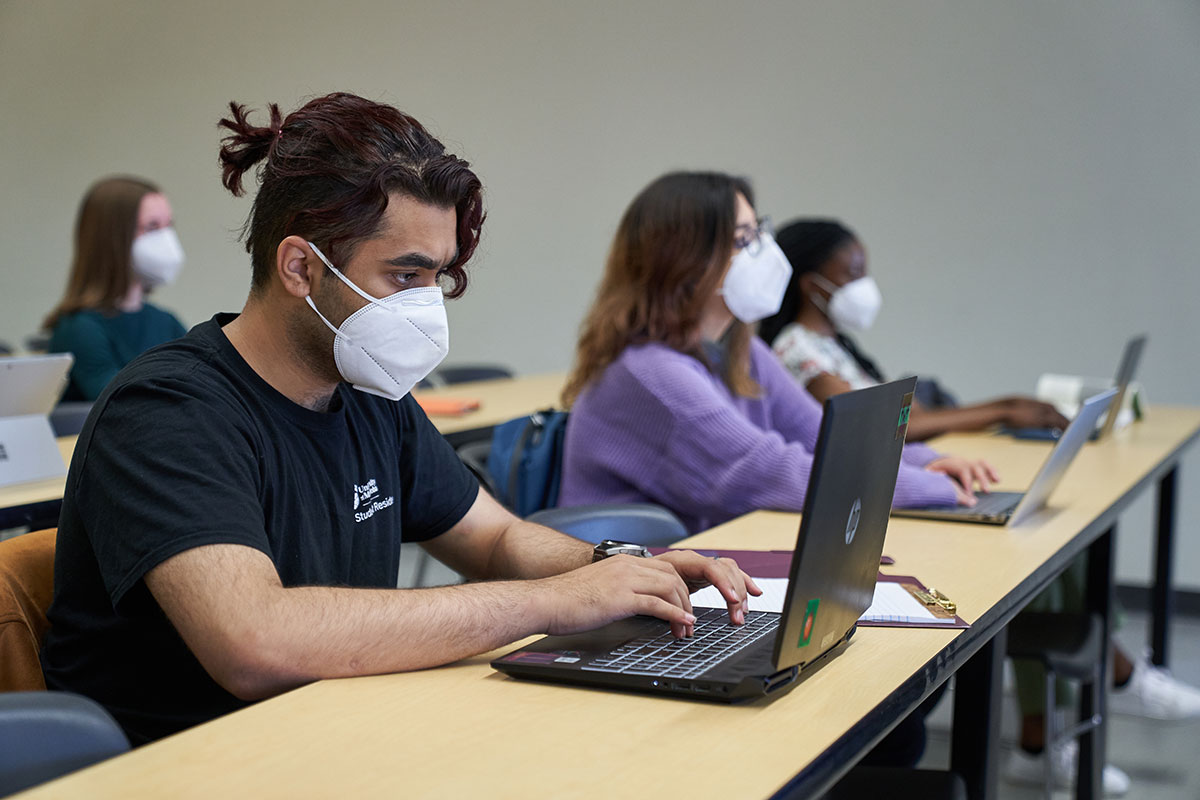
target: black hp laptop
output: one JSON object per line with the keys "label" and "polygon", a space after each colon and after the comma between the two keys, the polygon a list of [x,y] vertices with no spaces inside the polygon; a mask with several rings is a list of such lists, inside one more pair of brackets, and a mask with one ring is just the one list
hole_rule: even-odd
{"label": "black hp laptop", "polygon": [[745,626],[731,625],[725,609],[696,609],[695,636],[680,640],[673,637],[666,622],[648,617],[632,617],[583,634],[547,637],[492,661],[493,668],[515,677],[725,701],[752,699],[793,687],[801,670],[831,652],[854,634],[857,620],[871,603],[916,380],[910,378],[837,396],[826,401],[793,558],[783,613],[747,612]]}
{"label": "black hp laptop", "polygon": [[973,522],[998,525],[1018,524],[1020,520],[1041,509],[1061,480],[1068,467],[1096,427],[1099,418],[1112,403],[1118,389],[1110,389],[1086,400],[1079,412],[1055,444],[1051,452],[1026,492],[993,492],[976,495],[977,503],[974,507],[958,506],[944,507],[940,506],[894,509],[891,514],[898,516]]}
{"label": "black hp laptop", "polygon": [[[1144,334],[1131,338],[1126,344],[1118,368],[1114,383],[1117,389],[1117,395],[1101,428],[1094,429],[1088,437],[1092,440],[1098,440],[1107,437],[1114,427],[1118,415],[1122,407],[1128,387],[1135,376],[1140,359],[1148,337]],[[1052,440],[1060,438],[1065,431],[1058,428],[1016,428],[1003,431],[1021,439]]]}

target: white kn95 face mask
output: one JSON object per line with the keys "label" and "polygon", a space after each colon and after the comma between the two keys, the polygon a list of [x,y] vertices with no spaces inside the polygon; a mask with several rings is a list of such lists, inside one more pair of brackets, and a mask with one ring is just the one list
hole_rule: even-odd
{"label": "white kn95 face mask", "polygon": [[720,290],[727,308],[740,321],[750,324],[776,313],[779,309],[792,274],[791,264],[770,234],[762,231],[759,235],[759,247],[751,254],[752,247],[745,247],[735,254]]}
{"label": "white kn95 face mask", "polygon": [[132,246],[131,259],[133,271],[144,286],[151,288],[171,283],[176,279],[184,263],[184,251],[173,227],[163,227],[143,234],[135,238]]}
{"label": "white kn95 face mask", "polygon": [[449,350],[448,324],[442,289],[436,286],[406,289],[383,298],[374,298],[363,291],[340,272],[315,245],[309,242],[310,248],[339,279],[368,302],[336,327],[317,309],[310,295],[304,299],[335,335],[334,350],[335,362],[340,375],[356,389],[393,400],[399,400],[443,361]]}
{"label": "white kn95 face mask", "polygon": [[866,276],[849,282],[840,287],[818,274],[814,273],[814,278],[831,293],[827,303],[818,297],[814,297],[814,302],[826,315],[837,330],[859,332],[870,328],[882,306],[882,298],[880,290],[872,277]]}

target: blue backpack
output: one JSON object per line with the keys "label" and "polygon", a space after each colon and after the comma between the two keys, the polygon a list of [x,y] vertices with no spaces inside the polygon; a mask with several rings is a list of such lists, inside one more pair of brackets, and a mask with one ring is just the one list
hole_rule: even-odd
{"label": "blue backpack", "polygon": [[526,417],[519,417],[494,427],[487,465],[498,491],[498,499],[520,517],[556,505],[558,499],[565,432],[568,412],[545,409]]}

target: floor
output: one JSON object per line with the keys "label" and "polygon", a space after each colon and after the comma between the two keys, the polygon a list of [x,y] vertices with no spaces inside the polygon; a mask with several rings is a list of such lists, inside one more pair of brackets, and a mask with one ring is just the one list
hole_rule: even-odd
{"label": "floor", "polygon": [[[1167,723],[1113,715],[1108,730],[1109,762],[1123,769],[1131,778],[1131,789],[1127,796],[1132,800],[1200,800],[1200,720],[1187,723]],[[1175,676],[1194,686],[1200,686],[1200,618],[1177,616],[1173,624],[1169,661]],[[928,719],[928,748],[922,766],[944,768],[948,763],[952,703],[946,698]],[[1148,640],[1149,620],[1146,614],[1125,610],[1125,624],[1115,636],[1129,654],[1141,652]],[[1015,745],[1017,722],[1015,698],[1011,696],[1011,676],[1006,676],[1006,698],[1003,723],[1002,761]],[[1001,779],[998,796],[1004,800],[1032,800],[1043,797],[1039,788],[1010,785]],[[1061,792],[1056,797],[1071,797],[1067,792]]]}

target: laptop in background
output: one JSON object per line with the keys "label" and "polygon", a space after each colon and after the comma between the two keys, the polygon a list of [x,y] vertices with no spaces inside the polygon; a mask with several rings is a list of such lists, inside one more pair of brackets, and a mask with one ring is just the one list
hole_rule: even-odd
{"label": "laptop in background", "polygon": [[731,702],[774,694],[794,686],[800,671],[820,661],[853,636],[859,616],[871,605],[916,379],[910,378],[835,396],[826,400],[793,557],[783,612],[747,612],[745,626],[731,625],[726,609],[695,609],[697,620],[693,638],[676,640],[665,622],[649,617],[631,617],[583,634],[546,637],[491,662],[494,669],[519,678]]}
{"label": "laptop in background", "polygon": [[896,516],[971,522],[999,525],[1016,525],[1024,518],[1042,508],[1063,477],[1068,467],[1096,427],[1099,418],[1113,403],[1119,391],[1113,388],[1085,400],[1079,412],[1053,447],[1050,454],[1025,492],[994,492],[977,494],[977,506],[927,507],[895,509],[891,513]]}
{"label": "laptop in background", "polygon": [[[1129,386],[1135,377],[1138,365],[1148,337],[1144,334],[1131,338],[1126,344],[1118,368],[1114,382],[1118,393],[1106,417],[1102,427],[1092,431],[1088,438],[1093,441],[1105,438],[1112,432]],[[1017,428],[1004,431],[1018,439],[1055,440],[1063,436],[1063,430],[1058,428]]]}
{"label": "laptop in background", "polygon": [[0,487],[64,475],[66,471],[48,416],[66,387],[68,373],[74,359],[70,354],[0,358]]}

